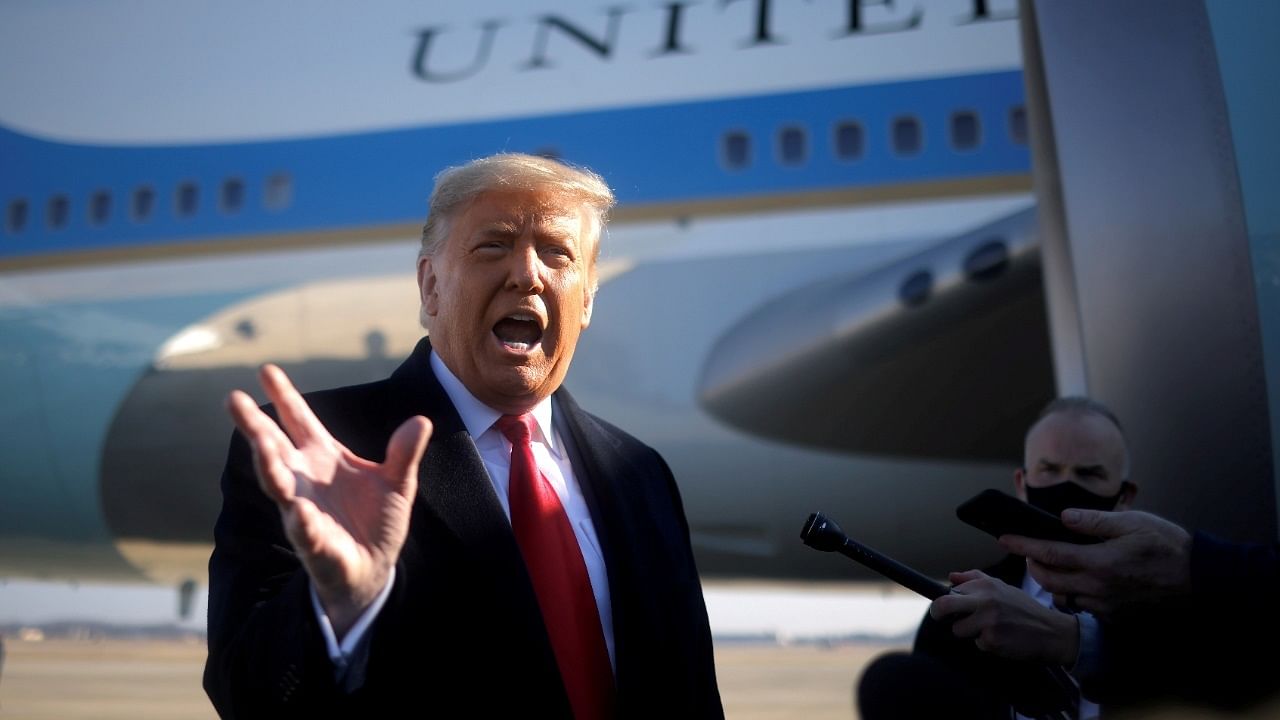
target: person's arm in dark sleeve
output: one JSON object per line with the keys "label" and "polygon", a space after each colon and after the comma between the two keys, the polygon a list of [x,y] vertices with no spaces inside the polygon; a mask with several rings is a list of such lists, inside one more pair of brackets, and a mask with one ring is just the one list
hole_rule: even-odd
{"label": "person's arm in dark sleeve", "polygon": [[1191,571],[1192,593],[1198,602],[1218,603],[1227,602],[1244,604],[1242,609],[1253,605],[1260,609],[1273,607],[1276,594],[1280,589],[1280,548],[1275,544],[1254,543],[1248,544],[1227,542],[1203,532],[1196,532],[1193,536],[1191,551]]}

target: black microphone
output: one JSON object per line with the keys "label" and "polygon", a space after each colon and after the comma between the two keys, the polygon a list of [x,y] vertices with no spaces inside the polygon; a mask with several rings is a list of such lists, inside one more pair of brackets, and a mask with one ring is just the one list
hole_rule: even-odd
{"label": "black microphone", "polygon": [[[816,513],[810,515],[801,532],[801,538],[807,546],[823,552],[837,552],[871,569],[904,587],[932,600],[950,593],[950,588],[903,564],[849,538],[836,524],[821,513]],[[1049,691],[1059,696],[1053,707],[1028,710],[1031,716],[1056,720],[1070,720],[1073,716],[1074,706],[1070,711],[1062,708],[1072,705],[1079,700],[1074,693],[1075,683],[1061,666],[1044,665],[1042,680],[1048,684]]]}
{"label": "black microphone", "polygon": [[809,547],[826,552],[838,552],[895,582],[931,600],[938,598],[951,592],[948,587],[905,565],[849,538],[836,524],[821,513],[812,513],[801,532],[801,538]]}

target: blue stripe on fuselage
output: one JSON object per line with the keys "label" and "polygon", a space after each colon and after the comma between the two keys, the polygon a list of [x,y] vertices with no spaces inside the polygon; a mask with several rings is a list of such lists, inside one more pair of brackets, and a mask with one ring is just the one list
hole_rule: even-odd
{"label": "blue stripe on fuselage", "polygon": [[[426,127],[295,140],[179,146],[88,146],[43,141],[0,129],[0,259],[176,243],[189,240],[351,228],[422,220],[434,174],[443,167],[497,151],[553,151],[561,158],[599,170],[616,191],[620,205],[679,203],[1024,174],[1030,169],[1029,149],[1010,138],[1009,111],[1024,104],[1021,71],[1010,71],[923,80]],[[923,126],[923,148],[911,157],[894,154],[890,140],[892,122],[905,115],[917,118]],[[956,150],[949,140],[949,120],[956,111],[972,111],[980,117],[981,143],[971,151]],[[803,127],[808,143],[807,160],[795,165],[782,165],[777,154],[777,133],[785,126]],[[864,155],[853,161],[837,159],[833,144],[836,124],[855,120],[864,131]],[[724,135],[739,130],[750,138],[752,162],[744,169],[726,170],[721,154]],[[284,208],[269,209],[262,203],[268,176],[287,175],[292,198]],[[155,192],[155,212],[145,221],[131,220],[128,208],[132,193],[144,185]],[[245,203],[233,213],[219,208],[218,192],[231,178],[243,182]],[[197,208],[191,216],[178,217],[175,199],[178,185],[189,182],[198,188]],[[60,194],[69,198],[69,216],[65,227],[49,228],[49,200]],[[91,196],[106,191],[111,208],[101,224],[90,223]],[[25,226],[14,232],[9,217],[16,202],[26,204]]]}

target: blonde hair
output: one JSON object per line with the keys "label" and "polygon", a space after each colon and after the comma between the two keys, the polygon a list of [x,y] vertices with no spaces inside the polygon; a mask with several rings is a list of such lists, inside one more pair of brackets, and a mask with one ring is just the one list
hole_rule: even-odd
{"label": "blonde hair", "polygon": [[573,166],[554,159],[518,153],[501,153],[471,161],[464,165],[447,168],[436,176],[434,189],[430,198],[428,216],[423,228],[419,257],[431,256],[438,251],[448,234],[450,222],[455,213],[483,193],[493,191],[523,191],[546,192],[561,202],[579,204],[590,210],[591,227],[588,238],[591,242],[593,263],[599,252],[599,241],[610,210],[616,202],[613,193],[603,179],[589,169]]}

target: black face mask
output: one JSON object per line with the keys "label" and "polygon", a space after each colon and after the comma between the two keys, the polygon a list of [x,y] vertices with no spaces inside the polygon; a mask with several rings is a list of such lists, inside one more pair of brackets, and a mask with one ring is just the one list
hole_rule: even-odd
{"label": "black face mask", "polygon": [[1114,510],[1123,495],[1125,483],[1115,495],[1105,496],[1094,493],[1071,481],[1066,481],[1051,486],[1043,487],[1032,487],[1028,483],[1025,487],[1028,503],[1057,517],[1067,508],[1077,508],[1108,511]]}

